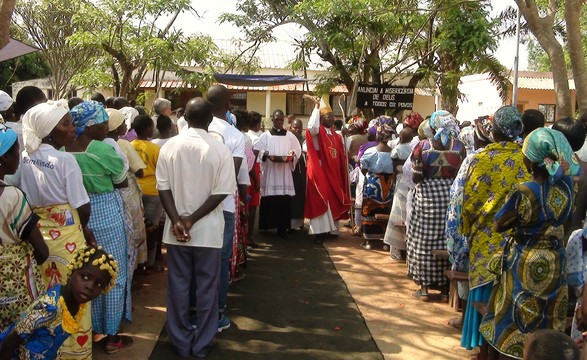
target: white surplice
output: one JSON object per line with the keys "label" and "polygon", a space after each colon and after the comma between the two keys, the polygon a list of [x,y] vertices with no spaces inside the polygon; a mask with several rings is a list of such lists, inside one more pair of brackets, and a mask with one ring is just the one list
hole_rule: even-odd
{"label": "white surplice", "polygon": [[302,153],[301,147],[298,140],[293,133],[286,131],[285,136],[272,135],[269,131],[265,131],[260,137],[258,142],[254,145],[254,149],[259,151],[259,158],[267,151],[269,155],[286,156],[291,150],[294,154],[294,158],[292,162],[283,163],[279,162],[274,162],[268,159],[260,164],[262,173],[261,180],[261,196],[277,196],[284,195],[295,196],[295,189],[293,181],[292,172],[295,168],[296,164]]}

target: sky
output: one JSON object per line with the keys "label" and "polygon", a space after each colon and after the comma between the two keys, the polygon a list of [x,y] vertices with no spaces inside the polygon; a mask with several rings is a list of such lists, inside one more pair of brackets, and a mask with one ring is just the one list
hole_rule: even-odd
{"label": "sky", "polygon": [[[204,33],[210,35],[214,39],[228,39],[239,36],[239,29],[232,25],[225,23],[221,25],[217,22],[218,17],[223,13],[235,12],[237,0],[218,0],[214,1],[198,0],[192,0],[192,5],[197,11],[201,18],[194,21],[193,15],[189,14],[184,14],[179,17],[176,22],[176,27],[183,29],[185,33],[189,34],[198,33]],[[513,38],[502,40],[495,54],[501,63],[508,69],[512,69],[514,65],[516,40]],[[292,39],[292,33],[299,35],[300,31],[290,25],[287,27],[281,27],[276,29],[274,35],[280,40],[288,40]],[[495,14],[509,6],[515,6],[514,0],[491,0]],[[524,44],[520,44],[520,63],[519,70],[526,70],[528,65],[527,52],[527,46]]]}

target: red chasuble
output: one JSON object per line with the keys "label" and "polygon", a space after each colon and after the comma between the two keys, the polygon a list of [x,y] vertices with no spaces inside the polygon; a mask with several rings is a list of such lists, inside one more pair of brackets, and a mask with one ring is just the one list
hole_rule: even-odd
{"label": "red chasuble", "polygon": [[308,157],[307,172],[307,185],[305,206],[304,213],[305,217],[310,219],[318,217],[326,213],[329,205],[333,216],[334,221],[348,219],[349,208],[352,203],[350,198],[348,181],[349,181],[346,163],[344,158],[345,154],[341,136],[334,132],[330,135],[326,132],[325,128],[321,125],[317,136],[319,145],[319,149],[315,148],[312,136],[308,130],[306,130],[306,140]]}

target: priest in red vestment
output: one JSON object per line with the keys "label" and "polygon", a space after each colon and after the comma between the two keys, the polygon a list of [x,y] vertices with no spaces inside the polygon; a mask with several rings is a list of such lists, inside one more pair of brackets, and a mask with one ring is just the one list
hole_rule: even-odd
{"label": "priest in red vestment", "polygon": [[338,221],[348,219],[348,215],[351,204],[349,189],[349,181],[343,142],[341,135],[337,134],[333,126],[334,120],[334,115],[327,101],[314,98],[315,107],[309,119],[306,135],[306,140],[308,157],[307,170],[307,182],[305,212],[305,217],[310,219],[309,234],[316,234],[316,243],[322,243],[329,234],[338,235]]}

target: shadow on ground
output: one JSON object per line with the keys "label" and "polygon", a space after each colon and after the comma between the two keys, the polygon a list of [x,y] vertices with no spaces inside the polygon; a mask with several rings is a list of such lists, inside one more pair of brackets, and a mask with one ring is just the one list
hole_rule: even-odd
{"label": "shadow on ground", "polygon": [[[291,234],[288,240],[278,239],[273,232],[259,233],[256,238],[261,247],[251,252],[245,278],[231,285],[228,316],[232,319],[232,327],[217,336],[215,349],[206,358],[213,359],[367,359],[383,359],[357,307],[324,248],[320,245],[315,245],[305,231],[298,231]],[[151,360],[172,360],[178,358],[163,328],[159,339],[150,357]],[[394,349],[387,349],[397,353],[401,352],[400,345],[388,344]]]}

